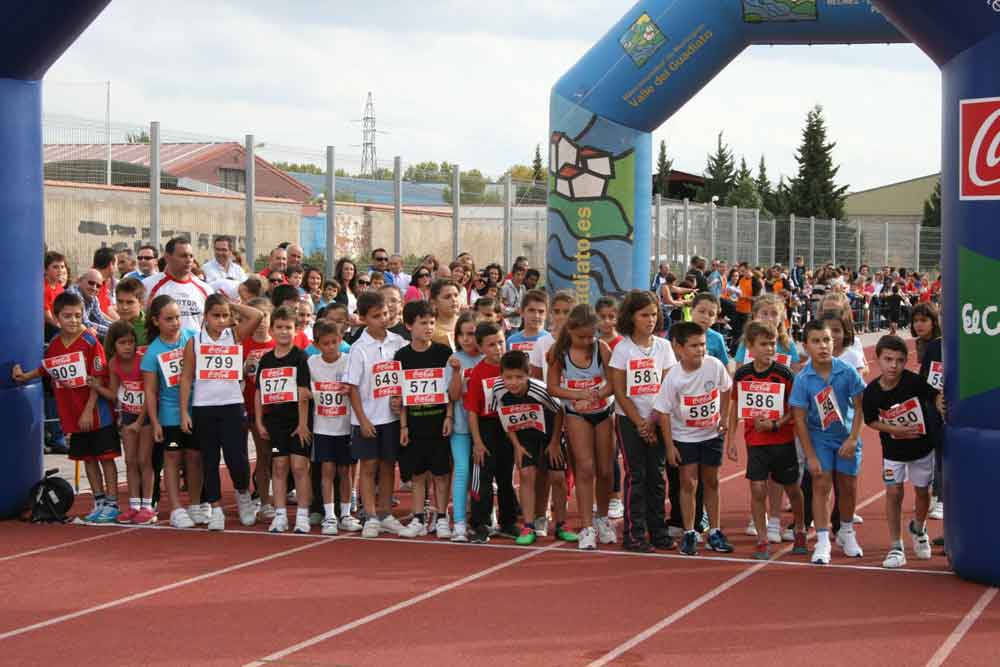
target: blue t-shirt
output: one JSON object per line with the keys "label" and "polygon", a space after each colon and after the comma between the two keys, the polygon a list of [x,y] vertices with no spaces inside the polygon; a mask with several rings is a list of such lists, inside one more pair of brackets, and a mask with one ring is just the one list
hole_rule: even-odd
{"label": "blue t-shirt", "polygon": [[[457,434],[469,434],[470,430],[468,420],[468,416],[462,400],[454,401],[453,427],[453,432]],[[470,370],[483,359],[483,355],[479,355],[475,357],[471,357],[462,350],[459,350],[454,353],[461,363],[461,366],[464,380],[467,371]],[[467,388],[463,386],[463,395]]]}
{"label": "blue t-shirt", "polygon": [[150,344],[142,359],[140,369],[144,372],[156,372],[158,379],[158,419],[162,426],[180,426],[179,382],[173,386],[169,385],[159,362],[159,355],[179,348],[183,349],[188,340],[198,335],[197,331],[189,329],[181,329],[177,343],[165,343],[159,336]]}
{"label": "blue t-shirt", "polygon": [[[789,403],[792,407],[806,409],[808,414],[807,423],[810,436],[813,440],[821,440],[829,446],[839,447],[848,437],[854,416],[854,399],[865,391],[865,384],[857,370],[841,360],[834,358],[828,380],[823,379],[814,369],[811,364],[806,365],[795,379]],[[828,386],[832,388],[832,394],[843,420],[831,424],[825,431],[822,427],[819,410],[815,397]]]}
{"label": "blue t-shirt", "polygon": [[537,335],[529,336],[524,334],[523,330],[519,330],[506,339],[506,350],[510,351],[517,348],[512,347],[516,344],[533,343],[545,336],[548,335],[546,331],[542,330]]}
{"label": "blue t-shirt", "polygon": [[[788,355],[790,361],[786,364],[782,364],[789,367],[793,364],[799,363],[800,359],[798,348],[794,341],[790,341],[790,346],[782,346],[779,341],[776,345],[776,355]],[[747,360],[747,353],[744,341],[741,339],[734,357],[738,365],[742,365],[749,362]]]}
{"label": "blue t-shirt", "polygon": [[723,335],[711,328],[707,330],[706,344],[707,353],[711,356],[719,360],[724,366],[728,366],[729,360],[728,353]]}
{"label": "blue t-shirt", "polygon": [[[310,343],[310,344],[304,351],[305,355],[309,357],[320,354],[319,350],[314,343]],[[350,345],[342,340],[342,341],[339,347],[339,351],[344,354],[349,353],[350,351]]]}

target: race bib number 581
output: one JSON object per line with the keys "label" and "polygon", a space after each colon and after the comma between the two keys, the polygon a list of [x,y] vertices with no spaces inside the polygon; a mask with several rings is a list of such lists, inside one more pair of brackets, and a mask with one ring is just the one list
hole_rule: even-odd
{"label": "race bib number 581", "polygon": [[629,359],[626,379],[627,395],[632,396],[654,395],[659,392],[661,375],[654,359],[649,357]]}

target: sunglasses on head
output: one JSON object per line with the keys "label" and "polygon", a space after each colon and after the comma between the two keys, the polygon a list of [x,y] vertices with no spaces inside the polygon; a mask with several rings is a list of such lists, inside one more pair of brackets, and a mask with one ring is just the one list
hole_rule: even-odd
{"label": "sunglasses on head", "polygon": [[153,256],[138,256],[137,258],[138,260],[147,261],[151,261],[157,259]]}
{"label": "sunglasses on head", "polygon": [[368,286],[371,284],[370,281],[366,280],[361,280],[357,281],[357,284],[363,286]]}
{"label": "sunglasses on head", "polygon": [[283,282],[284,278],[278,278],[270,277],[269,276],[268,281],[272,283],[279,283]]}
{"label": "sunglasses on head", "polygon": [[386,256],[377,256],[379,257],[375,257],[375,261],[388,261],[389,258]]}

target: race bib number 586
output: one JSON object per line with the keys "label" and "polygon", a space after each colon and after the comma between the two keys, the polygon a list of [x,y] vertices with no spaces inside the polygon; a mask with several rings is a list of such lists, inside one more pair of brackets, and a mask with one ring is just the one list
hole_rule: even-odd
{"label": "race bib number 586", "polygon": [[780,420],[784,413],[784,401],[785,385],[778,383],[751,381],[740,381],[738,390],[739,400],[739,418],[744,419],[760,418],[774,420]]}

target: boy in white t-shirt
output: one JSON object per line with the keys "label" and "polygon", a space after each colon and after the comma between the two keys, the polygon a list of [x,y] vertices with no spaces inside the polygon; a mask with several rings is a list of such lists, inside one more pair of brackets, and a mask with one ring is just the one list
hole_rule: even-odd
{"label": "boy in white t-shirt", "polygon": [[[398,408],[393,410],[392,401],[402,395],[402,379],[401,364],[394,360],[395,352],[407,344],[404,338],[386,330],[386,303],[381,292],[367,291],[358,296],[356,312],[366,329],[351,347],[345,381],[350,387],[351,419],[352,426],[351,455],[360,461],[361,468],[359,485],[366,513],[362,537],[374,538],[384,531],[398,534],[404,527],[391,513],[391,497],[401,435]],[[376,472],[380,481],[376,504]]]}
{"label": "boy in white t-shirt", "polygon": [[350,442],[351,438],[350,407],[350,387],[344,382],[349,358],[339,350],[343,337],[343,325],[322,319],[314,326],[315,344],[321,353],[308,358],[313,402],[313,463],[321,465],[321,484],[324,515],[321,532],[326,535],[336,535],[338,531],[338,520],[335,509],[333,487],[335,479],[339,476],[340,515],[339,528],[348,532],[356,532],[362,529],[360,522],[350,514],[352,483]]}
{"label": "boy in white t-shirt", "polygon": [[698,323],[682,322],[671,327],[670,334],[673,349],[680,363],[665,377],[654,404],[667,449],[667,462],[680,468],[680,500],[684,529],[680,552],[685,555],[697,555],[697,534],[694,528],[696,494],[700,478],[703,484],[710,525],[708,545],[714,551],[729,553],[734,550],[720,529],[719,472],[722,463],[723,437],[728,419],[731,379],[724,365],[717,359],[706,355],[706,333]]}

